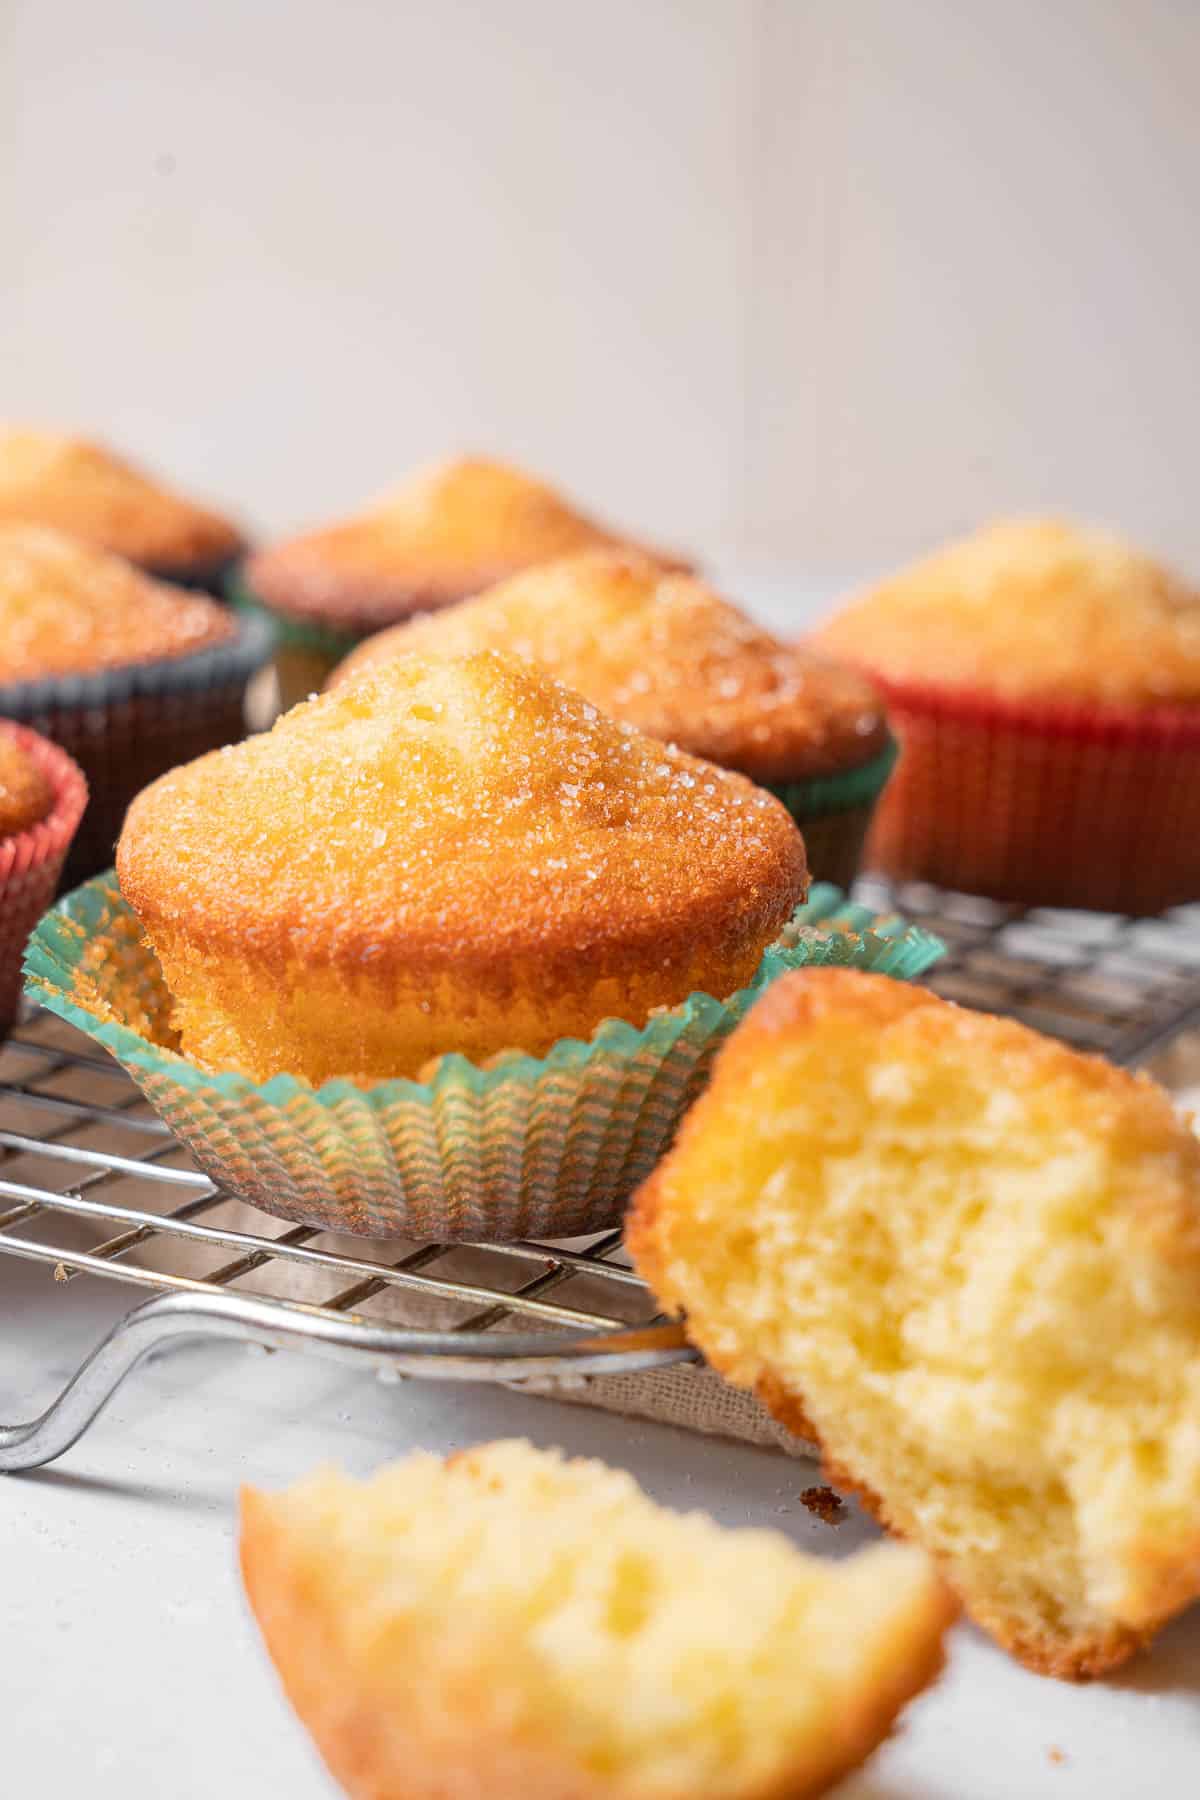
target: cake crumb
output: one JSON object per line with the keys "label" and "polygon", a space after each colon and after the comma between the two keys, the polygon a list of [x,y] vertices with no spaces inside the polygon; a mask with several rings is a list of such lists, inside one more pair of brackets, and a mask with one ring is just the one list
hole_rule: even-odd
{"label": "cake crumb", "polygon": [[840,1524],[845,1519],[845,1507],[840,1497],[829,1486],[813,1486],[802,1491],[800,1498],[803,1505],[812,1513],[826,1523],[832,1525]]}

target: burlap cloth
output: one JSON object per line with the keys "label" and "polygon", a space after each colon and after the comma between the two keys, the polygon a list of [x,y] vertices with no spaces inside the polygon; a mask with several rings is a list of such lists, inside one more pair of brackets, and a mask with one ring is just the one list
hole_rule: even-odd
{"label": "burlap cloth", "polygon": [[522,1384],[522,1390],[540,1393],[557,1400],[596,1407],[608,1412],[667,1424],[706,1435],[739,1441],[784,1452],[793,1457],[815,1457],[816,1448],[786,1431],[751,1395],[731,1387],[709,1369],[694,1364],[637,1374],[577,1378],[572,1382],[537,1382]]}

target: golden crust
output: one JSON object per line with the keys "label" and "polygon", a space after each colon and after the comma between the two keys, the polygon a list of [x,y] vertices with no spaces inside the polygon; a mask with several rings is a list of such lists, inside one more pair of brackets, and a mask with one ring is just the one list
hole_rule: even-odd
{"label": "golden crust", "polygon": [[100,445],[62,434],[16,427],[0,427],[0,521],[41,525],[59,530],[120,556],[155,574],[184,578],[214,572],[245,548],[241,533],[228,520],[164,488]]}
{"label": "golden crust", "polygon": [[[1072,1681],[1088,1681],[1119,1667],[1153,1640],[1155,1628],[1136,1630],[1117,1624],[1084,1640],[1065,1642],[1048,1633],[1015,1629],[1011,1614],[988,1605],[982,1595],[959,1589],[965,1612],[1011,1655],[1038,1673]],[[802,1398],[782,1385],[775,1373],[765,1372],[753,1387],[758,1400],[787,1430],[817,1447],[823,1476],[842,1495],[854,1495],[870,1515],[893,1536],[906,1541],[918,1537],[909,1518],[893,1510],[851,1470],[828,1454],[806,1411]],[[1178,1597],[1163,1616],[1167,1617],[1189,1604],[1195,1593],[1189,1588],[1183,1592],[1182,1583]],[[949,1587],[954,1588],[953,1570],[948,1558],[933,1557]],[[712,1364],[721,1374],[729,1373],[718,1358]]]}
{"label": "golden crust", "polygon": [[802,839],[781,804],[748,783],[604,718],[583,699],[516,662],[488,653],[462,659],[410,658],[292,710],[271,732],[172,772],[135,799],[118,848],[118,877],[160,957],[187,1052],[210,1067],[233,1067],[260,1078],[285,1071],[317,1083],[335,1075],[366,1082],[418,1071],[429,1057],[454,1049],[479,1059],[513,1046],[538,1054],[562,1036],[587,1037],[605,1016],[641,1025],[654,1007],[676,1004],[697,988],[722,997],[742,986],[807,889]]}
{"label": "golden crust", "polygon": [[1108,533],[1050,520],[1000,522],[934,554],[849,603],[824,624],[814,641],[885,681],[974,691],[1004,699],[1141,706],[1200,703],[1200,593],[1167,569]]}
{"label": "golden crust", "polygon": [[[1119,1544],[1124,1600],[1107,1614],[1096,1610],[1086,1627],[1069,1625],[1066,1602],[1057,1626],[1023,1611],[1010,1595],[966,1576],[956,1557],[945,1552],[901,1494],[879,1492],[848,1443],[844,1408],[824,1393],[818,1405],[804,1377],[759,1353],[739,1316],[716,1312],[679,1256],[678,1241],[696,1195],[713,1189],[715,1163],[730,1132],[750,1155],[743,1097],[753,1094],[755,1112],[768,1122],[781,1099],[767,1072],[777,1070],[791,1043],[822,1042],[855,1021],[878,1044],[900,1031],[909,1056],[945,1054],[964,1063],[986,1057],[999,1095],[1011,1090],[1050,1095],[1062,1119],[1061,1153],[1100,1137],[1121,1147],[1128,1186],[1118,1201],[1111,1281],[1160,1282],[1177,1314],[1195,1308],[1191,1387],[1200,1390],[1200,1146],[1158,1085],[1050,1040],[1014,1022],[965,1011],[926,992],[855,971],[813,970],[785,976],[768,991],[720,1052],[711,1083],[687,1117],[671,1152],[634,1198],[625,1239],[635,1265],[665,1308],[687,1314],[689,1335],[714,1368],[739,1385],[751,1387],[779,1422],[821,1448],[826,1477],[844,1491],[855,1492],[884,1527],[927,1548],[973,1618],[1014,1656],[1039,1673],[1083,1680],[1115,1668],[1151,1640],[1162,1624],[1200,1595],[1200,1533],[1144,1524]],[[1062,1479],[1087,1502],[1084,1478],[1066,1471]],[[810,1280],[799,1252],[789,1282]],[[1130,1399],[1130,1425],[1144,1429],[1140,1403]],[[1061,1336],[1065,1364],[1072,1325],[1064,1319]],[[760,1190],[769,1177],[757,1166],[754,1179]],[[813,1161],[824,1148],[813,1145],[803,1155]],[[1024,1303],[1031,1312],[1039,1302],[1032,1291]],[[1195,1297],[1178,1307],[1179,1288]],[[849,1140],[833,1154],[850,1154]]]}
{"label": "golden crust", "polygon": [[0,840],[14,836],[44,821],[54,806],[55,790],[46,773],[7,729],[0,723]]}
{"label": "golden crust", "polygon": [[527,571],[447,612],[396,626],[361,645],[342,663],[329,684],[335,686],[365,667],[405,653],[460,654],[491,648],[536,662],[612,716],[692,753],[765,782],[777,784],[862,766],[887,743],[887,728],[876,692],[862,676],[808,650],[786,646],[699,580],[620,551],[590,551]]}
{"label": "golden crust", "polygon": [[[452,1648],[456,1596],[447,1594],[443,1619],[424,1642],[398,1610],[392,1629],[373,1630],[353,1615],[352,1590],[297,1523],[290,1498],[242,1489],[239,1558],[246,1594],[288,1699],[336,1779],[353,1800],[569,1800],[807,1800],[828,1791],[886,1739],[903,1707],[935,1679],[943,1666],[942,1638],[957,1611],[947,1589],[928,1579],[892,1621],[885,1655],[863,1651],[857,1690],[845,1691],[818,1741],[804,1733],[787,1761],[764,1780],[679,1785],[644,1776],[638,1765],[589,1768],[552,1712],[534,1704],[522,1650],[488,1619],[486,1593],[473,1598],[466,1642]],[[490,1458],[516,1446],[482,1446],[459,1460],[474,1465],[500,1495],[503,1481]]]}
{"label": "golden crust", "polygon": [[200,594],[184,594],[144,574],[123,560],[46,528],[0,523],[0,681],[30,681],[61,674],[81,673],[182,656],[232,639],[235,629],[226,610]]}
{"label": "golden crust", "polygon": [[[360,514],[301,535],[256,553],[245,565],[246,583],[254,594],[280,613],[325,621],[348,631],[366,633],[418,613],[454,604],[529,566],[587,549],[622,546],[622,538],[582,514],[549,486],[502,464],[478,458],[464,458],[423,469]],[[677,558],[655,556],[669,566],[680,566]]]}

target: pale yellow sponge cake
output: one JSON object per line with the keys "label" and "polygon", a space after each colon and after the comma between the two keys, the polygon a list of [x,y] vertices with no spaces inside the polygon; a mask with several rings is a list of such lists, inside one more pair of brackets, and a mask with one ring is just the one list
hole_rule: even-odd
{"label": "pale yellow sponge cake", "polygon": [[1141,707],[1164,703],[1193,706],[1200,702],[1200,592],[1187,580],[1112,533],[1058,519],[1003,520],[941,549],[846,604],[818,631],[817,643],[884,681],[987,694],[1007,700],[1104,703]]}
{"label": "pale yellow sponge cake", "polygon": [[858,1489],[886,1524],[930,1550],[976,1620],[1031,1667],[1067,1677],[1116,1666],[1200,1592],[1200,1144],[1159,1087],[1003,1020],[962,1010],[929,994],[875,975],[814,969],[776,982],[721,1051],[712,1084],[689,1115],[673,1149],[636,1199],[629,1242],[637,1265],[665,1306],[686,1311],[689,1333],[713,1364],[823,1445],[832,1477]]}
{"label": "pale yellow sponge cake", "polygon": [[243,1494],[241,1562],[249,1599],[289,1698],[352,1800],[709,1800],[793,1800],[822,1793],[885,1738],[900,1709],[937,1674],[953,1605],[923,1554],[884,1544],[841,1562],[805,1556],[774,1531],[721,1529],[705,1516],[674,1514],[652,1503],[623,1472],[502,1441],[443,1461],[418,1454],[361,1484],[333,1472],[320,1472],[280,1495]]}
{"label": "pale yellow sponge cake", "polygon": [[603,717],[588,701],[525,665],[489,652],[463,658],[413,657],[293,709],[270,732],[177,769],[145,790],[131,805],[117,852],[119,883],[158,953],[185,1053],[208,1069],[235,1069],[260,1080],[284,1072],[318,1083],[335,1076],[365,1082],[418,1074],[428,1059],[453,1050],[479,1060],[511,1048],[541,1054],[561,1037],[587,1038],[606,1017],[642,1026],[652,1011],[702,991],[723,999],[744,986],[808,889],[803,840],[782,805],[750,783]]}

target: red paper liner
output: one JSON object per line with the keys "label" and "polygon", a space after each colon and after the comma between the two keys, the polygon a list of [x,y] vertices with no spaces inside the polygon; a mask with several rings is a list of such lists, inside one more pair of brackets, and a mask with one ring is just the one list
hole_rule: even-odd
{"label": "red paper liner", "polygon": [[866,851],[866,864],[897,880],[916,879],[1016,903],[1146,914],[1200,898],[1200,708],[1013,701],[981,693],[893,681],[871,671],[887,702],[892,726],[901,743],[901,761],[880,803]]}
{"label": "red paper liner", "polygon": [[22,960],[28,938],[53,899],[68,849],[87,804],[88,786],[81,770],[63,750],[26,727],[0,720],[0,729],[28,755],[50,781],[56,798],[47,818],[26,830],[0,840],[0,1037],[6,1034],[15,1019],[22,986]]}

